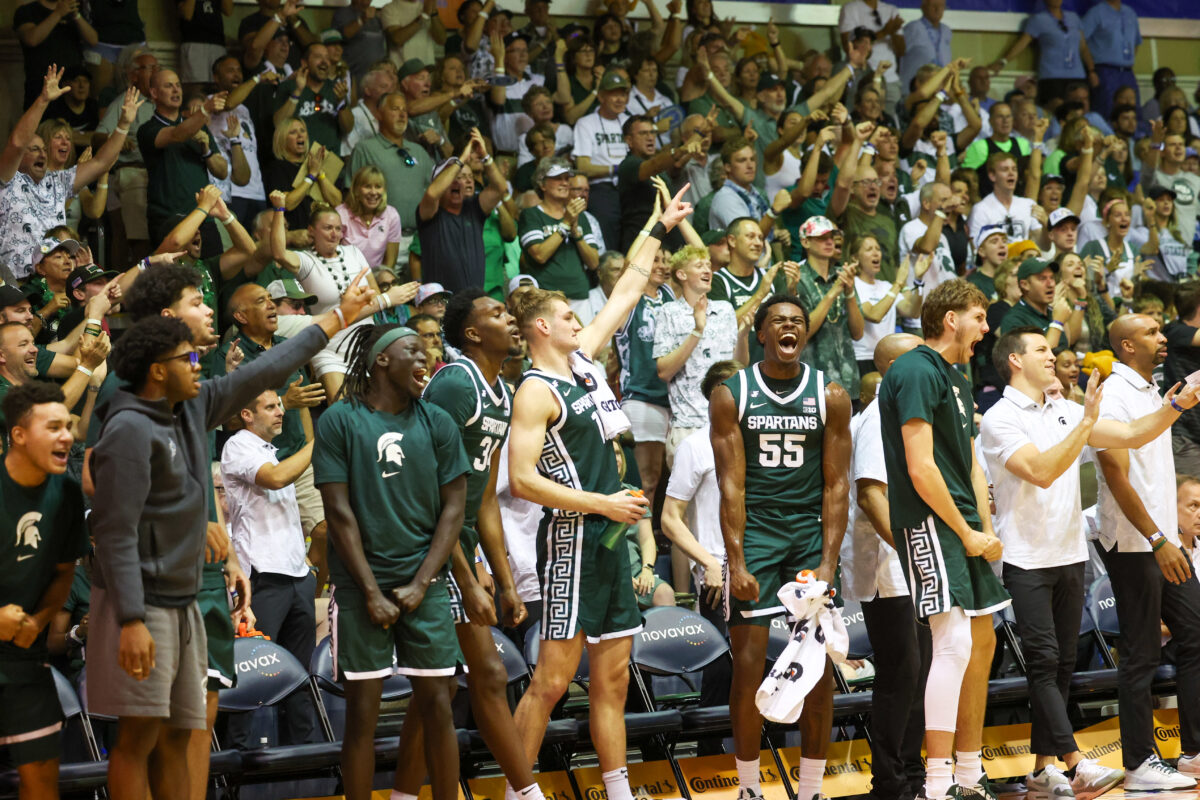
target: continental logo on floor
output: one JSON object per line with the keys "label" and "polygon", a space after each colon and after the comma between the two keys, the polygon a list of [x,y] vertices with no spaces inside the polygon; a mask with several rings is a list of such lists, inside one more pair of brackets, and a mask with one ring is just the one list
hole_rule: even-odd
{"label": "continental logo on floor", "polygon": [[1020,756],[1030,754],[1031,750],[1029,743],[1001,743],[1003,744],[989,746],[985,744],[982,748],[981,753],[983,760],[992,760],[1003,757]]}
{"label": "continental logo on floor", "polygon": [[[869,757],[861,757],[845,763],[827,764],[824,773],[827,777],[858,773],[870,773],[871,762]],[[792,765],[789,770],[789,776],[794,781],[798,781],[800,776],[798,765]]]}
{"label": "continental logo on floor", "polygon": [[[708,777],[702,776],[695,776],[689,779],[688,786],[694,792],[699,794],[715,790],[737,788],[739,783],[737,777],[723,774],[719,774]],[[760,767],[760,783],[774,783],[779,781],[778,773],[770,767]]]}
{"label": "continental logo on floor", "polygon": [[[678,794],[676,786],[673,781],[663,779],[656,782],[638,785],[631,785],[631,790],[634,797],[647,799]],[[584,800],[607,800],[607,790],[602,786],[588,786],[583,792]]]}

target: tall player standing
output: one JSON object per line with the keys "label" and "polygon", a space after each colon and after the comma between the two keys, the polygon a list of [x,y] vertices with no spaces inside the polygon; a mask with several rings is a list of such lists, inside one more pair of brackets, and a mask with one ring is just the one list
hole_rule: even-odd
{"label": "tall player standing", "polygon": [[[760,306],[754,320],[756,336],[764,349],[764,360],[740,371],[714,390],[710,402],[711,437],[721,498],[720,520],[727,553],[726,606],[733,653],[733,675],[730,704],[741,800],[760,797],[759,766],[761,718],[753,698],[764,671],[770,619],[784,612],[776,593],[801,570],[814,570],[816,579],[835,586],[840,548],[848,518],[851,402],[845,389],[799,359],[807,339],[808,315],[799,298],[789,295],[773,295]],[[800,719],[802,749],[797,794],[802,800],[819,797],[832,721],[833,665],[826,659],[824,674],[806,699]]]}

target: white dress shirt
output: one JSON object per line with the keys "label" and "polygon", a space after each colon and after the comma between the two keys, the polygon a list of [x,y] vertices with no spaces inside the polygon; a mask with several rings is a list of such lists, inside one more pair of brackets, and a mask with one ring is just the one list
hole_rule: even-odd
{"label": "white dress shirt", "polygon": [[[1175,473],[1170,429],[1139,449],[1128,450],[1130,460],[1129,481],[1156,526],[1174,545],[1180,545],[1177,524]],[[1101,418],[1130,422],[1159,409],[1164,403],[1155,386],[1122,362],[1114,365],[1111,375],[1105,382],[1100,411]],[[1100,518],[1100,543],[1109,551],[1115,543],[1118,552],[1151,552],[1150,544],[1123,514],[1104,477],[1103,470],[1098,469]]]}
{"label": "white dress shirt", "polygon": [[847,533],[843,540],[841,555],[843,582],[842,589],[847,598],[860,601],[905,596],[909,594],[905,577],[897,552],[879,537],[869,517],[859,509],[857,494],[857,479],[869,479],[888,484],[882,442],[878,402],[872,402],[859,414],[852,418],[850,426],[853,446],[850,468],[850,494]]}
{"label": "white dress shirt", "polygon": [[996,533],[1004,545],[1003,561],[1023,569],[1038,569],[1069,565],[1087,560],[1086,531],[1081,508],[1079,466],[1082,460],[1078,457],[1050,487],[1042,489],[1011,472],[1006,465],[1016,452],[1032,442],[1042,453],[1064,440],[1083,419],[1083,406],[1060,397],[1046,398],[1040,404],[1009,385],[1004,390],[1002,398],[984,414],[980,430],[980,440],[995,496],[996,514],[993,519]]}
{"label": "white dress shirt", "polygon": [[251,431],[243,429],[230,438],[222,451],[221,468],[229,513],[228,523],[233,546],[244,569],[299,578],[305,577],[309,571],[305,561],[306,546],[294,484],[275,490],[264,489],[255,483],[255,477],[263,465],[278,464],[275,447]]}

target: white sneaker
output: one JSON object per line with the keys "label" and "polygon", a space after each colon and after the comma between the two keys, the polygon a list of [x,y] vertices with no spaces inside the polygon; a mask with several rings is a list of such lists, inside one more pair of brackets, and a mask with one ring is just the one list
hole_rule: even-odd
{"label": "white sneaker", "polygon": [[1070,783],[1078,800],[1090,800],[1116,786],[1125,776],[1124,770],[1104,767],[1091,759],[1083,759],[1075,765],[1075,776]]}
{"label": "white sneaker", "polygon": [[1028,800],[1064,800],[1075,797],[1075,793],[1069,780],[1057,767],[1051,764],[1042,769],[1038,774],[1031,773],[1026,776],[1025,781]]}
{"label": "white sneaker", "polygon": [[1182,774],[1193,777],[1200,777],[1200,755],[1195,755],[1191,756],[1182,756],[1178,759],[1176,770]]}
{"label": "white sneaker", "polygon": [[1151,755],[1140,765],[1135,769],[1127,773],[1124,780],[1124,787],[1126,791],[1152,791],[1189,789],[1197,787],[1196,781],[1190,777],[1181,774],[1174,768],[1164,762],[1155,755]]}

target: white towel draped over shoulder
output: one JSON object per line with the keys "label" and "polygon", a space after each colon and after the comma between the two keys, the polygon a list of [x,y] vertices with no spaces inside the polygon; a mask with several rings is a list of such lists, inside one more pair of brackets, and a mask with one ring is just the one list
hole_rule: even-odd
{"label": "white towel draped over shoulder", "polygon": [[793,723],[800,717],[806,697],[824,673],[826,654],[837,664],[845,661],[848,649],[848,635],[841,614],[834,605],[828,593],[828,586],[823,580],[803,583],[792,581],[780,588],[777,595],[791,617],[795,619],[789,643],[756,692],[755,702],[763,717],[774,722]]}
{"label": "white towel draped over shoulder", "polygon": [[604,371],[581,351],[577,350],[570,355],[569,362],[571,371],[580,380],[584,382],[588,391],[592,393],[605,439],[610,441],[631,428],[631,423],[621,407],[608,383]]}

